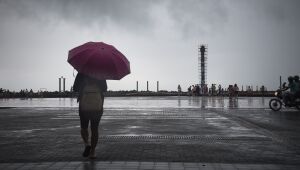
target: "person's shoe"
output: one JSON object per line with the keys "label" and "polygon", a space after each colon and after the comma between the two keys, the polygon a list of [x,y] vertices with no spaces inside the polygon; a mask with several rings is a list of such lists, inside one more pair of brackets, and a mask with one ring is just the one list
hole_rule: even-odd
{"label": "person's shoe", "polygon": [[91,147],[92,146],[87,145],[85,148],[84,152],[82,154],[83,157],[88,157],[90,153]]}
{"label": "person's shoe", "polygon": [[91,152],[89,154],[89,158],[92,159],[96,159],[97,158],[95,153],[96,152],[91,150]]}

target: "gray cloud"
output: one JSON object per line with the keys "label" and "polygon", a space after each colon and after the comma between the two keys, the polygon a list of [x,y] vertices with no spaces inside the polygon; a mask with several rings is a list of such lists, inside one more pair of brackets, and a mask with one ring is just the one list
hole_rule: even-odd
{"label": "gray cloud", "polygon": [[12,15],[16,15],[21,18],[34,20],[40,22],[44,24],[50,24],[56,20],[74,23],[80,26],[86,27],[90,27],[94,24],[100,27],[103,27],[109,22],[117,23],[116,24],[125,28],[133,28],[138,29],[142,27],[147,27],[150,23],[150,19],[148,13],[153,1],[126,0],[104,0],[100,1],[96,0],[89,0],[85,1],[75,0],[20,0],[22,1],[7,0],[2,0],[0,6],[1,11],[2,9],[2,13],[9,13]]}
{"label": "gray cloud", "polygon": [[152,18],[150,13],[152,8],[156,6],[161,6],[167,10],[169,17],[174,24],[173,29],[179,30],[183,37],[194,35],[195,36],[201,35],[213,32],[218,29],[222,29],[223,25],[226,21],[227,15],[223,1],[219,0],[145,0],[89,0],[85,1],[75,0],[23,0],[19,1],[11,0],[1,0],[0,5],[1,13],[7,16],[7,14],[16,15],[20,18],[33,20],[39,22],[44,26],[57,23],[58,21],[62,21],[75,24],[78,26],[87,27],[96,26],[100,29],[104,27],[110,22],[124,29],[130,30],[133,32],[144,30],[144,32],[150,32],[154,26],[156,21]]}
{"label": "gray cloud", "polygon": [[253,13],[257,15],[257,19],[261,19],[262,18],[267,19],[270,21],[274,21],[281,22],[287,20],[293,20],[297,19],[298,20],[300,16],[299,10],[300,6],[300,1],[298,0],[256,0],[246,1],[234,0],[230,2],[232,3],[236,3],[240,7],[246,10],[252,11]]}
{"label": "gray cloud", "polygon": [[178,0],[170,0],[167,6],[169,12],[171,17],[176,23],[175,25],[180,28],[184,36],[199,36],[213,33],[224,28],[224,24],[226,23],[228,18],[227,9],[223,1],[219,0],[184,0],[186,1]]}

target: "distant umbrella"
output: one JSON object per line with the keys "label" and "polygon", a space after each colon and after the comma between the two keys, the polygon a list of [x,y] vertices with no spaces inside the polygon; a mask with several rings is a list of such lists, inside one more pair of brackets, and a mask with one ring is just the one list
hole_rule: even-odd
{"label": "distant umbrella", "polygon": [[119,80],[130,73],[130,64],[126,57],[112,45],[106,44],[102,42],[89,42],[74,48],[69,51],[68,61],[78,72],[97,79],[102,79]]}

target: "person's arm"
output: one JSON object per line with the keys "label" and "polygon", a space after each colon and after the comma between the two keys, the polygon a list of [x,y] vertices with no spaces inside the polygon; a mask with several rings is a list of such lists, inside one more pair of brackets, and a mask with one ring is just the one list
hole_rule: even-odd
{"label": "person's arm", "polygon": [[103,82],[103,92],[106,92],[107,90],[107,83],[105,79]]}
{"label": "person's arm", "polygon": [[80,73],[78,73],[75,79],[73,86],[73,91],[75,92],[79,92],[80,91],[80,87],[82,83],[83,79],[83,75]]}
{"label": "person's arm", "polygon": [[290,89],[291,85],[289,83],[288,86],[285,86],[285,82],[282,89],[282,91],[286,91],[286,90]]}
{"label": "person's arm", "polygon": [[286,88],[282,88],[282,91],[285,91],[289,89],[289,87],[284,87]]}

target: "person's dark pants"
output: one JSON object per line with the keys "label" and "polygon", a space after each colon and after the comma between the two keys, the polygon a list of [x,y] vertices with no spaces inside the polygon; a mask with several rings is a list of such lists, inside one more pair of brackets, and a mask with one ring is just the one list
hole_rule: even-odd
{"label": "person's dark pants", "polygon": [[88,128],[90,122],[91,126],[91,129],[97,129],[99,126],[100,121],[103,113],[103,111],[101,112],[85,112],[79,111],[80,121],[81,128],[86,129]]}
{"label": "person's dark pants", "polygon": [[291,105],[294,99],[294,95],[296,95],[290,92],[287,92],[283,94],[283,100],[286,105]]}
{"label": "person's dark pants", "polygon": [[295,99],[300,99],[300,92],[296,92],[295,95],[294,94]]}

